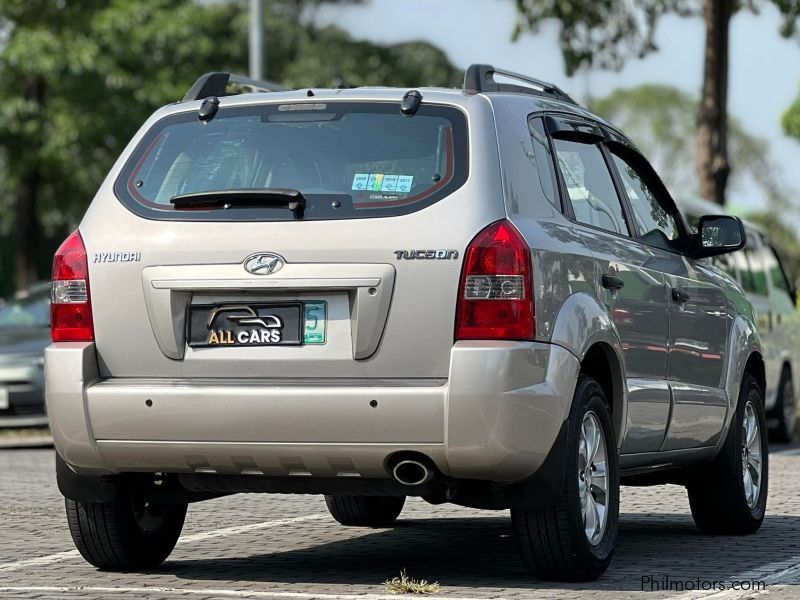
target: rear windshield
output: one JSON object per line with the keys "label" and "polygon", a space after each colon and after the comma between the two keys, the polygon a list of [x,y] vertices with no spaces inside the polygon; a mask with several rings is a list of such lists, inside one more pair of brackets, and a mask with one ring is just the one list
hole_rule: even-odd
{"label": "rear windshield", "polygon": [[175,208],[169,201],[176,196],[211,191],[281,189],[298,190],[306,200],[303,220],[393,216],[410,213],[433,204],[462,185],[467,177],[467,140],[465,116],[456,108],[423,104],[415,116],[402,116],[398,103],[304,103],[221,108],[211,122],[200,122],[195,111],[173,115],[158,122],[145,136],[125,165],[115,186],[116,195],[134,212],[149,218],[191,220],[294,220],[293,212],[284,207]]}

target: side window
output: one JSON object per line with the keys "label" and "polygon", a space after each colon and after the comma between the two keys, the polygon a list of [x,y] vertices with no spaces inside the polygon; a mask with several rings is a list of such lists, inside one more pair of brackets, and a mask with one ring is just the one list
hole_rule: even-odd
{"label": "side window", "polygon": [[648,177],[634,167],[630,162],[614,153],[613,159],[620,176],[625,192],[630,202],[634,215],[638,235],[647,244],[669,250],[678,250],[680,230],[670,202],[657,194],[655,185],[648,184]]}
{"label": "side window", "polygon": [[765,246],[764,251],[766,259],[766,265],[772,288],[772,295],[777,299],[779,298],[781,303],[785,304],[791,309],[794,303],[792,299],[792,287],[789,283],[788,277],[783,269],[779,255],[774,248]]}
{"label": "side window", "polygon": [[[744,249],[729,255],[732,261],[735,265],[740,275],[740,283],[742,287],[746,292],[750,293],[754,292],[754,286],[752,273],[749,265],[748,258]],[[748,242],[748,246],[751,242],[749,237]]]}
{"label": "side window", "polygon": [[530,218],[536,218],[555,210],[561,212],[560,196],[556,194],[555,182],[556,178],[555,164],[550,153],[536,145],[541,146],[531,134],[532,122],[538,119],[507,110],[500,110],[495,114],[500,154],[507,214]]}
{"label": "side window", "polygon": [[761,236],[753,232],[749,232],[748,237],[748,242],[744,250],[745,255],[749,269],[749,275],[746,286],[743,279],[743,286],[746,291],[756,294],[764,296],[768,295],[768,290],[766,266],[764,259],[763,247],[761,241]]}
{"label": "side window", "polygon": [[542,118],[538,117],[529,119],[529,127],[534,154],[534,158],[538,172],[540,185],[544,194],[550,203],[554,205],[560,212],[562,209],[557,190],[554,168],[554,162]]}
{"label": "side window", "polygon": [[730,254],[724,254],[726,255],[721,255],[710,258],[711,263],[717,267],[728,273],[734,280],[737,280],[737,275],[733,260]]}
{"label": "side window", "polygon": [[615,233],[625,235],[630,234],[616,190],[601,151],[596,145],[590,145],[566,140],[556,139],[554,143],[559,165],[577,221]]}

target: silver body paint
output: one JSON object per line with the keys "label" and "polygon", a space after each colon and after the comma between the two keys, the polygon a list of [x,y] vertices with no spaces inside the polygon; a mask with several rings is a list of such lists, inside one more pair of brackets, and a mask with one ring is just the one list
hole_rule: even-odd
{"label": "silver body paint", "polygon": [[[158,119],[176,111],[197,111],[199,101],[166,106],[147,121],[109,174],[79,227],[89,256],[135,251],[139,260],[89,260],[95,343],[55,343],[46,352],[47,400],[57,451],[75,471],[94,474],[141,471],[289,474],[298,471],[321,477],[353,474],[386,479],[386,457],[400,450],[423,452],[448,476],[510,483],[530,476],[542,465],[568,414],[581,362],[598,343],[615,358],[614,418],[623,468],[657,467],[714,456],[732,419],[745,362],[761,350],[749,303],[715,270],[685,257],[573,223],[547,202],[532,201],[531,186],[538,186],[527,116],[568,108],[559,102],[514,94],[468,95],[456,91],[421,89],[425,102],[455,106],[467,115],[470,155],[468,180],[461,188],[428,208],[400,217],[329,221],[243,222],[158,221],[135,216],[115,198],[112,185],[134,146]],[[479,230],[504,217],[510,220],[526,238],[532,253],[536,330],[533,342],[454,342],[456,303],[464,251]],[[185,342],[185,316],[188,305],[237,300],[245,292],[249,301],[320,300],[328,303],[328,336],[325,345],[293,347],[189,348]],[[314,101],[356,100],[399,103],[405,90],[364,89],[319,91]],[[305,101],[304,91],[222,97],[220,107],[270,102]],[[245,271],[243,260],[258,253],[277,253],[286,263],[270,277]],[[613,294],[600,286],[601,275],[612,268],[626,281],[624,289]],[[668,301],[671,286],[686,286],[693,299],[682,311]]]}

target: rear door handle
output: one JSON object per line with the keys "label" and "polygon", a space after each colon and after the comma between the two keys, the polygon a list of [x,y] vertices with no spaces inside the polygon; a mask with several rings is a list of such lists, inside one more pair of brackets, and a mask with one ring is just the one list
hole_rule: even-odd
{"label": "rear door handle", "polygon": [[608,274],[603,274],[601,279],[601,283],[604,288],[612,290],[616,290],[620,289],[624,287],[624,282],[621,278],[614,275]]}
{"label": "rear door handle", "polygon": [[682,304],[688,302],[690,299],[690,295],[686,292],[678,288],[672,287],[672,298],[674,302]]}

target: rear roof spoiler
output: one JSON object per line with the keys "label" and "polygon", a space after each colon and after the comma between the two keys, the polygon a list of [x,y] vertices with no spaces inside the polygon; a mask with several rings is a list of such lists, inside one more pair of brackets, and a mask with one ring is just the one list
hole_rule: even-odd
{"label": "rear roof spoiler", "polygon": [[286,91],[291,89],[276,83],[268,81],[258,81],[239,75],[223,72],[211,72],[203,75],[198,79],[185,94],[182,101],[186,101],[201,100],[211,96],[221,97],[226,95],[226,89],[229,84],[234,84],[249,87],[256,91],[265,92]]}

